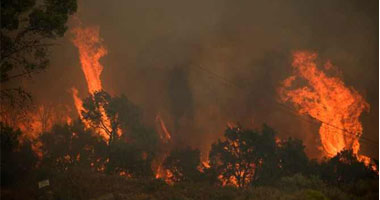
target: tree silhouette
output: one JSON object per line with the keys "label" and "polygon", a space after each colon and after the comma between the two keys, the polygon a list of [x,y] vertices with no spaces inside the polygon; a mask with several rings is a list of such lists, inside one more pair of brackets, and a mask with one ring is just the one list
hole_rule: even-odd
{"label": "tree silhouette", "polygon": [[[53,45],[52,41],[57,38],[63,36],[67,29],[66,23],[69,16],[73,14],[77,8],[77,4],[76,0],[61,0],[63,1],[49,0],[40,1],[32,0],[21,0],[17,1],[9,0],[3,0],[1,3],[1,32],[0,36],[1,46],[0,53],[1,57],[0,66],[0,83],[3,84],[11,80],[19,78],[29,77],[34,73],[44,70],[48,65],[48,48]],[[10,105],[17,105],[22,106],[25,100],[30,99],[30,95],[20,87],[16,88],[2,87],[0,97],[3,104],[6,100]]]}
{"label": "tree silhouette", "polygon": [[34,168],[38,159],[35,153],[33,152],[31,142],[28,140],[24,140],[21,144],[19,141],[21,133],[22,134],[20,130],[15,130],[12,128],[7,126],[0,122],[0,131],[1,153],[1,186],[8,186],[12,184],[16,184],[26,178]]}
{"label": "tree silhouette", "polygon": [[223,184],[233,184],[239,187],[246,187],[249,183],[253,183],[253,181],[257,181],[263,178],[265,170],[269,168],[273,163],[275,152],[275,144],[274,131],[264,124],[262,132],[242,129],[240,126],[233,128],[228,128],[225,132],[224,137],[224,141],[218,140],[218,142],[212,145],[212,148],[209,155],[210,163],[211,168],[216,172]]}
{"label": "tree silhouette", "polygon": [[309,160],[304,150],[305,146],[303,144],[301,140],[296,139],[292,138],[287,138],[289,139],[284,140],[279,143],[278,151],[279,163],[279,167],[281,172],[281,176],[291,176],[297,173],[301,173],[308,174]]}

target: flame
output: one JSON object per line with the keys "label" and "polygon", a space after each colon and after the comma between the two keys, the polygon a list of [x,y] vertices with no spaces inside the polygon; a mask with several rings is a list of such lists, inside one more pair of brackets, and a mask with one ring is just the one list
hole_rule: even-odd
{"label": "flame", "polygon": [[204,168],[210,168],[210,165],[208,159],[207,161],[203,161],[202,164]]}
{"label": "flame", "polygon": [[[292,63],[294,74],[283,81],[279,91],[281,102],[291,102],[300,114],[306,114],[321,122],[319,133],[324,153],[328,157],[333,157],[339,152],[345,149],[352,149],[357,156],[360,146],[359,139],[363,131],[359,118],[363,111],[369,111],[369,105],[359,93],[355,89],[347,87],[339,77],[329,76],[323,71],[317,68],[316,60],[318,54],[305,51],[301,51],[293,53],[293,63]],[[298,79],[305,81],[305,86],[294,88],[295,82]],[[325,71],[333,68],[329,61],[324,66]]]}
{"label": "flame", "polygon": [[104,67],[99,63],[99,59],[107,54],[107,50],[105,48],[102,44],[102,41],[99,35],[99,27],[90,27],[84,28],[78,27],[74,28],[72,32],[74,33],[75,37],[72,41],[79,51],[80,60],[82,69],[84,73],[87,82],[89,93],[93,94],[94,92],[102,90],[102,83],[100,79],[100,76]]}
{"label": "flame", "polygon": [[158,122],[160,129],[158,132],[161,140],[165,143],[169,143],[167,142],[170,141],[171,137],[171,135],[166,126],[164,122],[160,116],[160,115],[157,114],[156,119],[157,123]]}
{"label": "flame", "polygon": [[74,103],[75,106],[78,113],[78,115],[82,121],[84,121],[83,118],[81,111],[82,109],[83,111],[83,103],[81,99],[79,98],[78,94],[78,90],[76,88],[72,88],[72,92]]}
{"label": "flame", "polygon": [[173,176],[172,172],[170,170],[166,169],[161,165],[159,165],[156,171],[155,179],[156,177],[156,179],[160,179],[164,180],[167,184],[172,185],[174,184],[173,180],[171,179]]}
{"label": "flame", "polygon": [[[107,50],[102,44],[102,40],[99,35],[99,27],[88,27],[84,28],[80,27],[77,27],[72,30],[75,36],[72,41],[77,48],[78,48],[82,71],[84,73],[88,88],[89,93],[92,95],[96,92],[102,90],[102,83],[100,78],[103,68],[99,61],[99,59],[107,54]],[[89,124],[86,122],[84,122],[81,112],[83,108],[81,99],[78,96],[78,91],[74,88],[72,89],[74,102],[79,115],[82,120],[85,124]],[[101,107],[100,111],[102,115],[102,121],[106,126],[108,130],[111,130],[111,123],[107,116],[103,107]],[[105,141],[109,141],[108,140],[110,136],[102,129],[98,129],[98,133],[102,136]],[[118,129],[116,134],[121,135],[121,131]]]}

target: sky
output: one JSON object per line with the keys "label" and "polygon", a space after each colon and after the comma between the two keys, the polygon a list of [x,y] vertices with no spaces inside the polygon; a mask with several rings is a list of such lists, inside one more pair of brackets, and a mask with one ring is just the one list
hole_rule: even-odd
{"label": "sky", "polygon": [[[306,50],[315,52],[319,55],[318,61],[322,63],[328,60],[341,71],[341,77],[347,86],[356,89],[370,105],[370,112],[360,115],[364,130],[363,136],[378,143],[379,123],[379,98],[378,1],[374,0],[363,1],[345,0],[326,1],[292,0],[287,1],[265,0],[252,1],[202,0],[185,1],[171,0],[128,0],[122,1],[78,0],[79,8],[76,16],[84,26],[98,26],[108,54],[101,59],[104,69],[101,77],[105,90],[114,95],[124,94],[144,110],[144,120],[154,126],[155,117],[158,113],[165,122],[176,141],[177,145],[189,145],[199,148],[205,153],[222,134],[228,122],[240,123],[243,127],[258,128],[264,123],[274,128],[281,138],[295,137],[303,140],[306,145],[306,151],[312,158],[320,155],[318,133],[319,124],[312,124],[300,119],[277,105],[278,95],[276,91],[282,80],[291,75],[291,53],[298,50]],[[75,110],[70,88],[77,87],[82,98],[87,96],[87,87],[80,65],[78,51],[70,40],[74,37],[69,30],[66,34],[51,51],[51,63],[47,70],[24,82],[37,102],[69,105]],[[378,158],[378,146],[364,142],[361,146],[361,153]],[[75,26],[75,20],[70,20],[69,27]]]}

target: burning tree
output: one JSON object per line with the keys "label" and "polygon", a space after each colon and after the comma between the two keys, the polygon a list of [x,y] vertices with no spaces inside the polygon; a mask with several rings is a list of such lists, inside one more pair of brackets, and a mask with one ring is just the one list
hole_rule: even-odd
{"label": "burning tree", "polygon": [[112,142],[119,136],[118,132],[120,127],[120,123],[118,115],[118,111],[114,110],[114,103],[112,97],[107,93],[103,91],[99,91],[90,96],[83,101],[83,105],[82,116],[85,122],[88,122],[88,125],[93,127],[101,132],[107,134],[103,137],[108,140],[108,146],[111,146]]}
{"label": "burning tree", "polygon": [[[108,151],[108,168],[107,170],[116,172],[143,175],[145,173],[137,173],[136,170],[146,169],[149,165],[149,170],[143,170],[150,176],[150,163],[155,155],[158,138],[154,130],[143,124],[141,120],[141,112],[139,108],[127,99],[127,97],[123,95],[113,97],[104,91],[99,91],[90,96],[83,101],[83,110],[81,111],[84,122],[97,131],[107,141]],[[131,164],[132,159],[133,160],[137,161]],[[140,165],[136,163],[144,163]]]}

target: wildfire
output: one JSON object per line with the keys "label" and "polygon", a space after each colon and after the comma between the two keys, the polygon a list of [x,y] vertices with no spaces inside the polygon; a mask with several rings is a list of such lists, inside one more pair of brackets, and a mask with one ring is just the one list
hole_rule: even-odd
{"label": "wildfire", "polygon": [[[102,40],[99,35],[99,27],[88,27],[84,28],[78,27],[72,30],[75,36],[72,41],[79,51],[79,54],[81,65],[82,70],[84,73],[88,88],[89,93],[93,95],[96,92],[102,90],[102,83],[100,78],[103,68],[99,61],[100,58],[107,54],[107,50],[102,44]],[[82,108],[82,102],[78,95],[78,91],[73,87],[73,97],[76,108],[81,119],[83,120],[81,112]],[[102,116],[103,123],[110,129],[110,121],[106,115],[103,108],[101,108]],[[106,141],[109,139],[109,135],[103,130],[98,130],[98,132]],[[120,131],[117,132],[120,134]],[[86,122],[83,123],[87,124]]]}
{"label": "wildfire", "polygon": [[155,171],[155,175],[156,179],[161,179],[165,181],[165,182],[169,184],[173,184],[173,181],[169,178],[173,176],[170,170],[165,169],[163,165],[163,163],[166,158],[169,154],[169,152],[171,148],[171,134],[166,126],[165,122],[163,120],[159,114],[157,114],[155,119],[157,124],[156,125],[157,132],[163,145],[164,144],[165,144],[161,150],[162,152],[161,156],[157,157],[152,165],[153,170]]}
{"label": "wildfire", "polygon": [[[363,111],[369,111],[369,105],[359,93],[355,89],[347,87],[339,77],[328,76],[325,72],[318,68],[316,62],[317,54],[305,51],[301,51],[293,53],[293,61],[292,65],[294,74],[283,81],[279,91],[281,102],[291,102],[300,114],[306,114],[322,123],[319,130],[320,137],[325,156],[330,157],[334,156],[339,152],[345,149],[352,149],[355,154],[358,155],[359,160],[367,160],[363,156],[359,156],[358,153],[360,146],[359,139],[363,131],[359,118]],[[294,86],[299,86],[299,83],[295,84],[298,79],[306,82],[304,86],[295,88]],[[332,68],[331,62],[327,62],[323,67],[327,70]]]}

